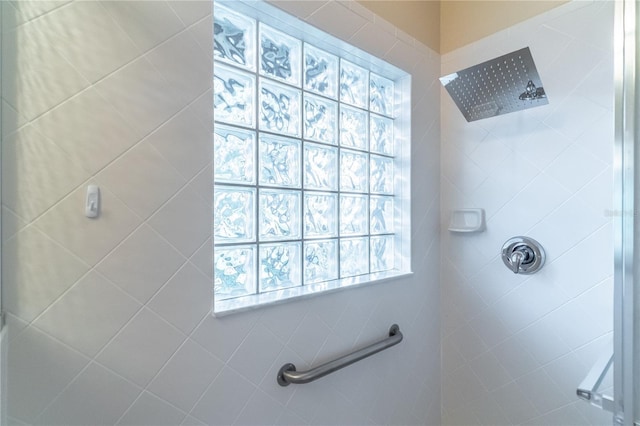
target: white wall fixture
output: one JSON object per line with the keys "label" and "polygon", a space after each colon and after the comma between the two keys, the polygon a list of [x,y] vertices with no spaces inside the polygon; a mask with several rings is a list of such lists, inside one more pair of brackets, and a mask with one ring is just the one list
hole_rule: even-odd
{"label": "white wall fixture", "polygon": [[457,209],[452,211],[448,230],[455,233],[466,233],[481,232],[486,229],[485,216],[484,209],[478,208],[470,208],[468,209]]}
{"label": "white wall fixture", "polygon": [[85,210],[85,214],[87,218],[97,218],[99,213],[100,205],[100,193],[98,185],[88,185],[86,195]]}

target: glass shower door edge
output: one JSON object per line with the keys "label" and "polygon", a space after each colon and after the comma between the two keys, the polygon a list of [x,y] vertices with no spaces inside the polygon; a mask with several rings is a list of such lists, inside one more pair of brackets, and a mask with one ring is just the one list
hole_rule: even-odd
{"label": "glass shower door edge", "polygon": [[636,187],[637,172],[635,168],[637,152],[634,145],[640,134],[635,117],[638,101],[638,95],[636,87],[638,53],[636,50],[637,28],[636,24],[638,11],[634,0],[621,0],[616,2],[614,55],[615,101],[614,185],[614,208],[619,214],[614,215],[614,362],[614,423],[623,426],[633,426],[637,417],[637,396],[634,391],[634,383],[638,378],[638,367],[634,359],[634,351],[637,351],[635,340],[638,326],[634,321],[634,314],[637,256],[635,247],[640,241],[640,235],[636,236],[635,230],[640,228],[640,220],[636,216],[636,201],[640,196]]}

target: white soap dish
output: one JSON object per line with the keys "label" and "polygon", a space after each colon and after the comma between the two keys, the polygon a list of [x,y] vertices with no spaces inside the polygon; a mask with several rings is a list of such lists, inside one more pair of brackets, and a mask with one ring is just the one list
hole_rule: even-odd
{"label": "white soap dish", "polygon": [[470,208],[468,209],[457,209],[452,211],[451,218],[448,230],[452,232],[461,233],[481,232],[486,229],[484,209],[478,208]]}

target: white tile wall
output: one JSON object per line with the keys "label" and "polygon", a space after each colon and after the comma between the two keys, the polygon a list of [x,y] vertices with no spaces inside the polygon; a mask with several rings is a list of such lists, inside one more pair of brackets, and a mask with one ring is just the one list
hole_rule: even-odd
{"label": "white tile wall", "polygon": [[145,391],[139,397],[131,407],[127,411],[123,417],[118,421],[117,425],[161,426],[171,426],[180,424],[185,417],[184,413],[157,397]]}
{"label": "white tile wall", "polygon": [[[443,75],[529,45],[550,101],[546,106],[467,124],[445,91],[442,95],[442,245],[443,425],[495,425],[499,424],[566,425],[611,424],[611,418],[575,398],[575,390],[604,346],[611,342],[613,250],[611,220],[608,214],[612,201],[613,114],[612,65],[613,2],[572,2],[442,57]],[[530,235],[546,248],[547,264],[534,276],[516,276],[506,268],[499,257],[503,242],[515,235]],[[445,230],[452,208],[481,207],[487,211],[487,230],[480,235],[457,236]]]}
{"label": "white tile wall", "polygon": [[[212,2],[203,1],[24,1],[3,3],[3,112],[11,112],[3,117],[3,299],[9,325],[8,406],[10,424],[121,425],[286,424],[440,424],[439,195],[439,56],[353,2],[330,1],[274,2],[278,6],[403,68],[413,74],[413,254],[414,276],[391,282],[219,318],[211,317],[211,164]],[[401,345],[308,386],[279,387],[275,380],[277,370],[287,361],[306,368],[383,337],[392,323],[398,323],[406,337]],[[101,217],[92,221],[83,216],[83,198],[86,184],[99,184],[102,191]]]}
{"label": "white tile wall", "polygon": [[[104,345],[112,339],[115,335],[133,316],[140,308],[140,304],[96,272],[92,271],[86,275],[61,298],[54,303],[34,322],[35,326],[88,356],[95,356]],[[84,325],[78,328],[78,323]]]}
{"label": "white tile wall", "polygon": [[53,402],[39,417],[36,423],[44,426],[49,425],[76,425],[80,426],[91,424],[115,424],[140,393],[140,389],[116,374],[95,363],[91,363]]}

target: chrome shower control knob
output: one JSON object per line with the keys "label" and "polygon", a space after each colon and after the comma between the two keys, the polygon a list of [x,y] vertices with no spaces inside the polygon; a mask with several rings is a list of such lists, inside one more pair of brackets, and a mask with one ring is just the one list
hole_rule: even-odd
{"label": "chrome shower control knob", "polygon": [[505,242],[502,249],[502,259],[506,266],[513,272],[517,274],[532,274],[538,271],[544,265],[545,259],[545,252],[541,245],[535,240],[531,238],[522,236],[512,238]]}

